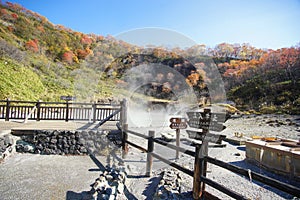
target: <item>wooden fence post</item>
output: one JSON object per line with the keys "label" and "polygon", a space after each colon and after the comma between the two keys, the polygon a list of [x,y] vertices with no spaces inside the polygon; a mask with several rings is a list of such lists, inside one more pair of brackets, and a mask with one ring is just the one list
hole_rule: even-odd
{"label": "wooden fence post", "polygon": [[123,124],[122,127],[122,158],[124,159],[128,153],[129,148],[127,142],[126,142],[128,139],[128,135],[126,131],[127,129],[128,131],[128,124]]}
{"label": "wooden fence post", "polygon": [[[202,142],[202,146],[200,151],[201,167],[201,176],[206,177],[207,173],[207,161],[205,159],[206,156],[208,156],[208,143],[210,143],[206,140],[205,140],[203,141]],[[203,182],[201,182],[201,193],[203,194],[205,191],[205,183]]]}
{"label": "wooden fence post", "polygon": [[40,110],[41,112],[40,108],[41,102],[39,99],[37,103],[36,102],[37,116],[36,121],[40,121],[40,115],[41,114]]}
{"label": "wooden fence post", "polygon": [[121,125],[123,124],[127,124],[127,101],[124,97],[123,101],[121,101],[121,108],[120,121]]}
{"label": "wooden fence post", "polygon": [[194,169],[193,186],[193,198],[197,200],[198,199],[200,199],[202,195],[201,188],[201,177],[200,179],[201,171],[201,164],[200,153],[201,145],[197,144],[196,145],[195,154]]}
{"label": "wooden fence post", "polygon": [[6,110],[5,121],[9,121],[10,113],[10,102],[9,98],[7,98],[6,103]]}
{"label": "wooden fence post", "polygon": [[68,122],[69,118],[69,101],[66,101],[66,116],[65,121]]}
{"label": "wooden fence post", "polygon": [[201,176],[206,176],[207,164],[207,163],[204,159],[204,158],[207,154],[208,150],[208,141],[202,141],[202,145],[198,144],[196,146],[195,158],[194,169],[193,188],[193,198],[196,199],[200,199],[205,191],[205,186],[204,182],[201,181]]}
{"label": "wooden fence post", "polygon": [[93,114],[93,123],[97,122],[96,121],[96,112],[97,106],[95,101],[93,105],[92,104]]}
{"label": "wooden fence post", "polygon": [[155,135],[155,132],[153,131],[149,131],[148,145],[147,150],[147,155],[146,172],[146,176],[150,177],[152,176],[152,172],[153,158],[152,153],[154,149],[154,143],[153,139]]}

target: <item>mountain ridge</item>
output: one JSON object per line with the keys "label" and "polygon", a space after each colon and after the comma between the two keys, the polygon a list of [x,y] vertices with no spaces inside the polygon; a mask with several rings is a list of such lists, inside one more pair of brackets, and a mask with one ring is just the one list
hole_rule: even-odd
{"label": "mountain ridge", "polygon": [[[18,100],[29,100],[60,101],[59,97],[63,95],[73,95],[77,92],[82,94],[81,99],[89,101],[97,101],[97,99],[109,97],[113,94],[112,90],[117,89],[121,94],[123,89],[117,86],[126,70],[142,63],[160,63],[177,69],[184,74],[186,83],[193,88],[198,98],[207,97],[207,89],[203,82],[208,78],[202,68],[208,65],[208,60],[213,60],[222,77],[229,101],[234,101],[240,109],[249,110],[254,109],[266,112],[300,113],[300,45],[292,47],[274,50],[258,49],[248,44],[235,44],[221,43],[212,48],[201,45],[196,45],[183,50],[179,48],[167,49],[160,47],[153,47],[151,51],[117,40],[111,36],[103,36],[92,34],[85,34],[74,31],[61,25],[55,25],[48,21],[47,18],[25,8],[20,5],[7,2],[0,5],[0,81],[0,99],[10,98]],[[98,76],[93,78],[97,83],[90,89],[87,83],[81,83],[87,87],[89,91],[83,91],[77,88],[78,74],[84,71]],[[170,91],[163,87],[153,95],[160,98],[167,98]],[[87,99],[91,92],[95,93],[93,99]],[[144,58],[143,62],[136,61]],[[165,86],[167,81],[160,84]],[[166,77],[166,73],[161,76]],[[29,80],[24,82],[20,80]]]}

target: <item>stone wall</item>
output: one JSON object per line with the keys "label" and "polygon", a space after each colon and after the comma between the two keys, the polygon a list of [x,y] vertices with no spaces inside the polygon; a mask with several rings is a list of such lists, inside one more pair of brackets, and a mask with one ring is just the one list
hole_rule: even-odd
{"label": "stone wall", "polygon": [[24,153],[32,153],[48,155],[52,154],[59,155],[84,155],[90,153],[96,155],[106,155],[110,152],[110,148],[115,148],[111,146],[113,143],[108,139],[109,132],[105,131],[77,131],[55,130],[36,130],[33,134],[29,135],[23,135],[16,143],[16,151]]}

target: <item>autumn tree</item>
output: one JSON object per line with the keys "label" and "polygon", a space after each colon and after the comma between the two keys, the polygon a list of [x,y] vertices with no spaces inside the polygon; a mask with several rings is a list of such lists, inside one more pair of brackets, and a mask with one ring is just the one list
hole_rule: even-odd
{"label": "autumn tree", "polygon": [[286,73],[290,80],[292,80],[293,84],[295,85],[297,81],[300,77],[299,74],[300,68],[299,63],[300,65],[300,49],[294,48],[285,48],[281,50],[280,54],[279,63],[281,67],[285,69]]}
{"label": "autumn tree", "polygon": [[71,51],[67,51],[63,53],[61,57],[62,61],[68,63],[68,64],[72,64],[73,62],[74,53]]}
{"label": "autumn tree", "polygon": [[30,40],[25,43],[25,47],[26,49],[31,51],[35,53],[37,53],[39,51],[38,40],[36,39],[32,39],[34,40]]}

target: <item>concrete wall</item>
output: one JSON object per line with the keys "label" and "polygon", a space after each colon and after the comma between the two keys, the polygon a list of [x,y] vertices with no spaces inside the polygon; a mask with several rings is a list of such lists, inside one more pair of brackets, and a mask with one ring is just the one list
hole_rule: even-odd
{"label": "concrete wall", "polygon": [[255,141],[246,141],[246,157],[248,161],[253,162],[259,166],[263,167],[272,172],[284,175],[289,176],[290,179],[295,179],[300,180],[300,151],[295,151],[291,148],[280,146],[280,144],[268,144],[264,142],[253,140]]}

